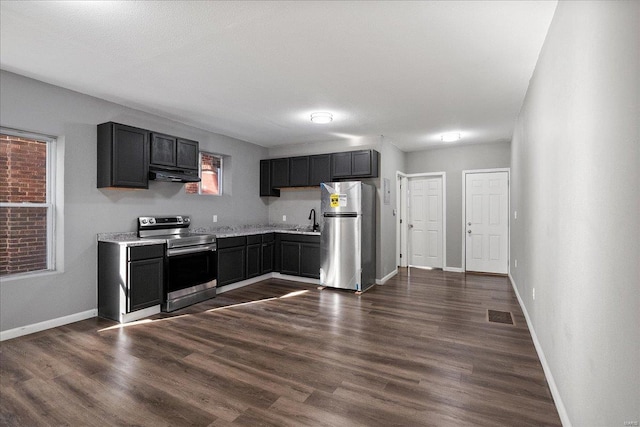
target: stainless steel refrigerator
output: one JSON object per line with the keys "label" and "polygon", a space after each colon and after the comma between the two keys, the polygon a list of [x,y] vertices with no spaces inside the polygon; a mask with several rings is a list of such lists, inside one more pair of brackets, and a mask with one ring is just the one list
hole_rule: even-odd
{"label": "stainless steel refrigerator", "polygon": [[320,281],[323,286],[361,291],[365,291],[375,283],[376,242],[375,215],[376,204],[375,187],[359,181],[335,182],[321,184],[321,216],[322,220],[321,235],[321,258]]}

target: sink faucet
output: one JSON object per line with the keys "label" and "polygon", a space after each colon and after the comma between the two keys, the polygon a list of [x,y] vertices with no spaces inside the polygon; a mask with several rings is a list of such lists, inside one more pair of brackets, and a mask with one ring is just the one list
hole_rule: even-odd
{"label": "sink faucet", "polygon": [[319,225],[316,221],[316,213],[315,209],[311,209],[308,219],[311,220],[313,215],[313,227],[312,229],[314,232],[318,230],[319,229]]}

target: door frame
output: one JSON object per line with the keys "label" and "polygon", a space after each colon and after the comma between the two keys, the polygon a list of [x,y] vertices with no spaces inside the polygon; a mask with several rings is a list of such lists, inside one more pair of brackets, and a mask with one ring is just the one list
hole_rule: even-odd
{"label": "door frame", "polygon": [[[446,245],[446,225],[447,221],[446,210],[447,201],[446,180],[446,172],[418,173],[408,174],[398,171],[396,173],[396,192],[397,196],[396,201],[396,265],[400,267],[408,267],[408,239],[401,240],[401,235],[408,236],[407,221],[407,203],[408,197],[402,197],[402,191],[407,191],[408,185],[403,190],[401,187],[401,182],[406,179],[407,185],[410,178],[420,178],[441,177],[442,181],[442,220],[443,224],[442,239],[442,258],[443,270],[447,270]],[[402,258],[399,255],[404,254]]]}
{"label": "door frame", "polygon": [[511,195],[510,188],[510,168],[491,168],[485,169],[462,170],[462,218],[461,227],[462,233],[462,272],[466,272],[466,203],[466,180],[467,174],[482,173],[507,172],[507,239],[507,275],[510,275],[510,251],[511,247],[510,242],[511,220],[511,216],[510,199]]}

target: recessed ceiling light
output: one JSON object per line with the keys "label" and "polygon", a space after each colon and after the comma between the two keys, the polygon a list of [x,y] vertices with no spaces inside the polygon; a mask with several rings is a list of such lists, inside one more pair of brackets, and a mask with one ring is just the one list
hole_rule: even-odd
{"label": "recessed ceiling light", "polygon": [[316,112],[311,114],[310,118],[313,123],[320,124],[325,124],[329,123],[333,120],[333,116],[331,113],[325,112]]}
{"label": "recessed ceiling light", "polygon": [[461,134],[458,132],[454,132],[450,133],[446,133],[441,135],[441,140],[444,142],[452,142],[457,141],[461,139]]}

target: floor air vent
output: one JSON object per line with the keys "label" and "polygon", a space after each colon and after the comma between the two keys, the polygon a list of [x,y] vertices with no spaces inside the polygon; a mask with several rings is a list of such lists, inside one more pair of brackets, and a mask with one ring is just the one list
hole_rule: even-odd
{"label": "floor air vent", "polygon": [[488,309],[488,321],[490,322],[514,325],[513,318],[511,312],[492,310]]}

